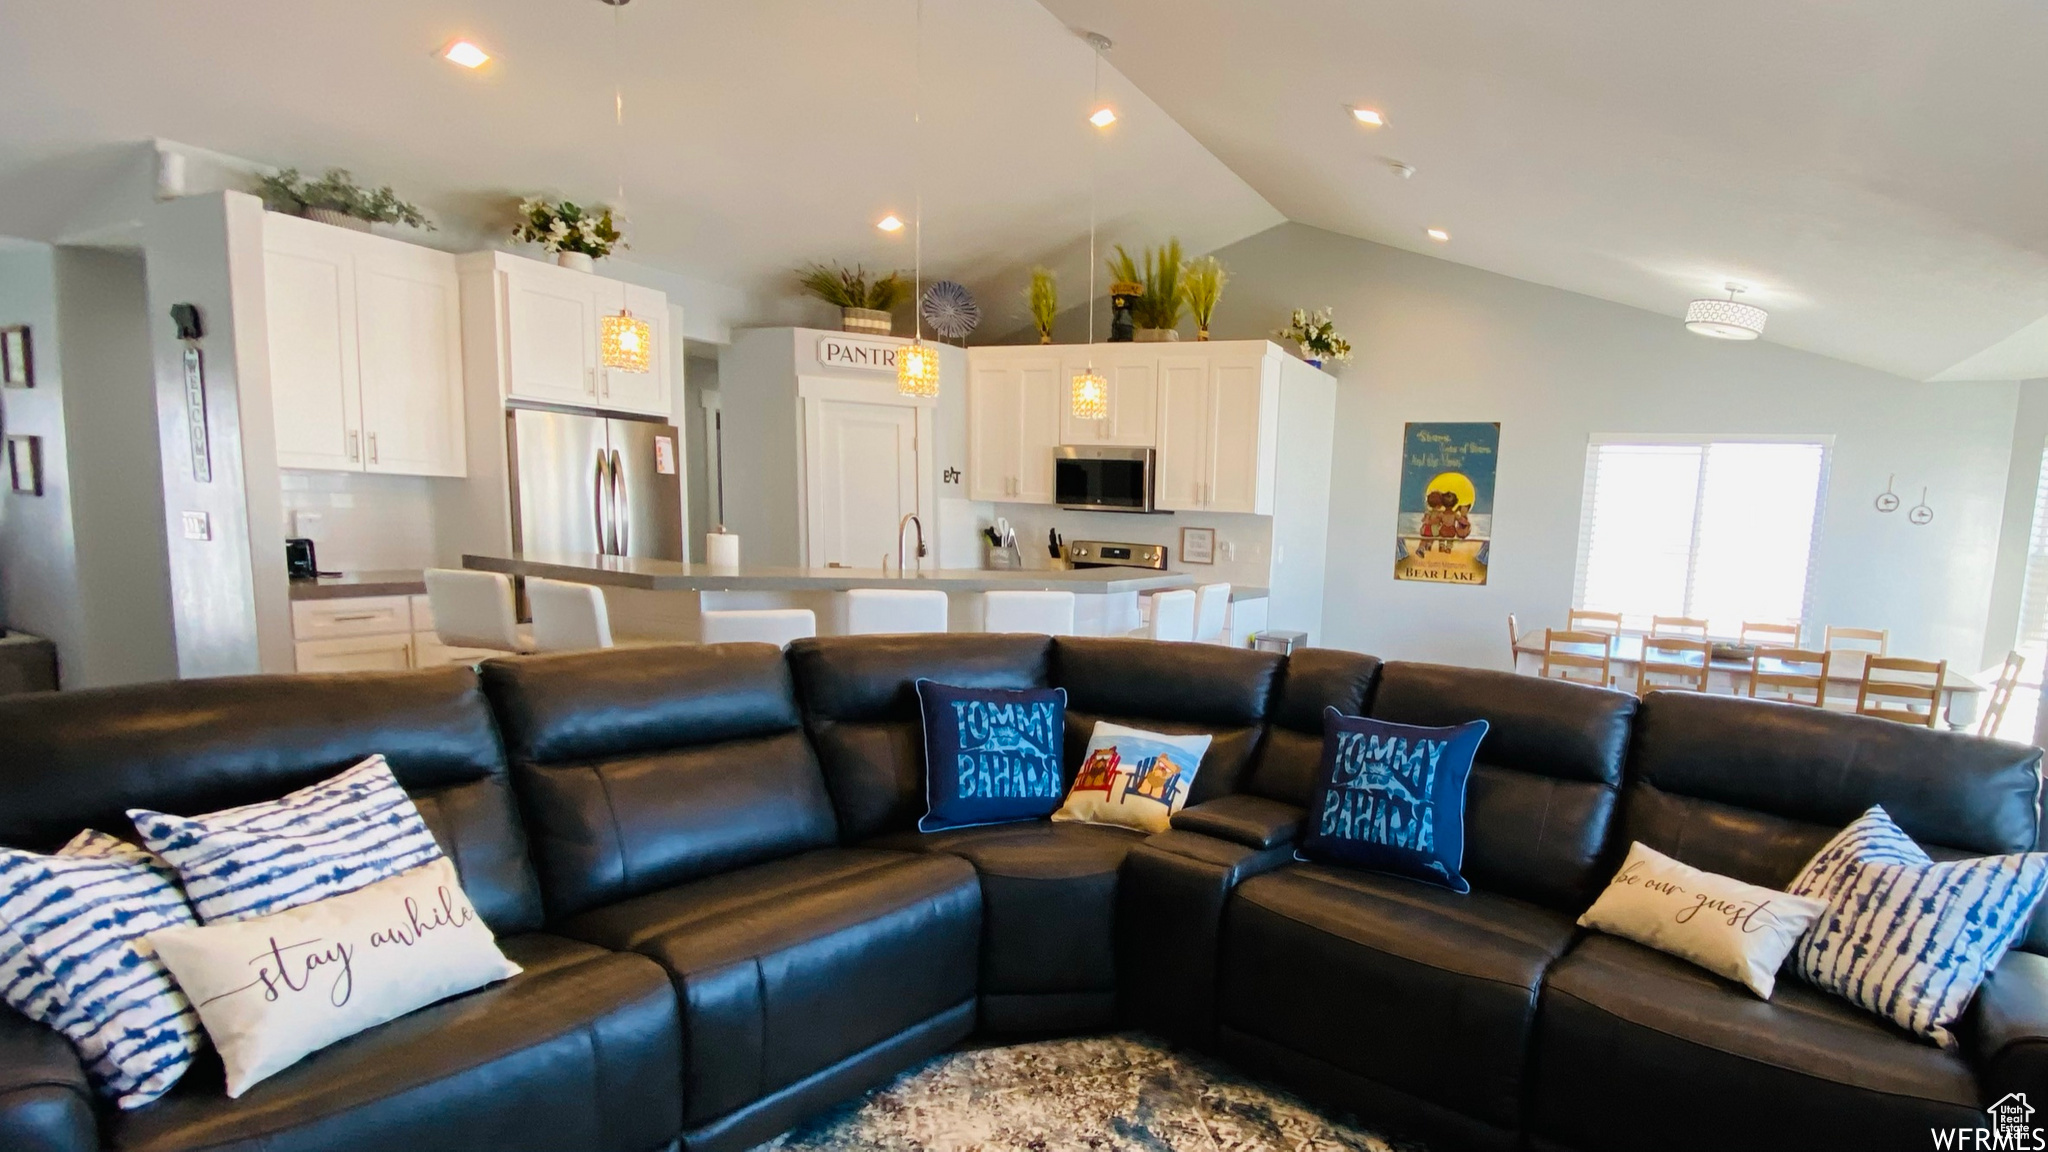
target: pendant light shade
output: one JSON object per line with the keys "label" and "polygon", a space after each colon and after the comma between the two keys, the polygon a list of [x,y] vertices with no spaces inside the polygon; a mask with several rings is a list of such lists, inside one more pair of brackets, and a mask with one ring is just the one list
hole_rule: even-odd
{"label": "pendant light shade", "polygon": [[619,314],[603,316],[601,323],[601,362],[605,368],[637,373],[649,372],[652,335],[649,323],[632,315],[629,310],[623,308]]}
{"label": "pendant light shade", "polygon": [[927,399],[938,395],[940,383],[939,358],[936,350],[922,344],[921,287],[922,213],[922,38],[923,0],[917,0],[913,56],[914,76],[912,166],[914,189],[913,233],[914,261],[912,305],[913,335],[911,344],[898,348],[896,356],[898,394]]}
{"label": "pendant light shade", "polygon": [[[1107,381],[1092,368],[1092,356],[1083,371],[1072,376],[1070,390],[1070,415],[1076,420],[1101,420],[1107,417]],[[1088,342],[1092,349],[1094,338],[1097,201],[1097,142],[1092,139],[1089,143],[1089,294],[1085,306],[1088,316]],[[1102,53],[1112,46],[1110,39],[1099,33],[1084,30],[1080,36],[1090,47],[1092,56],[1091,105],[1101,109],[1089,120],[1099,128],[1107,128],[1116,118],[1100,101],[1100,68]]]}
{"label": "pendant light shade", "polygon": [[1691,301],[1684,321],[1688,330],[1701,335],[1730,340],[1754,340],[1760,336],[1769,315],[1764,309],[1736,301],[1733,297],[1744,290],[1730,283],[1727,287],[1730,294],[1727,300],[1706,299]]}
{"label": "pendant light shade", "polygon": [[938,353],[936,348],[915,342],[901,347],[896,352],[898,392],[903,395],[928,398],[938,395],[940,378]]}
{"label": "pendant light shade", "polygon": [[1094,420],[1104,419],[1107,415],[1107,390],[1105,378],[1094,371],[1091,365],[1081,373],[1074,376],[1071,383],[1071,414],[1075,419]]}

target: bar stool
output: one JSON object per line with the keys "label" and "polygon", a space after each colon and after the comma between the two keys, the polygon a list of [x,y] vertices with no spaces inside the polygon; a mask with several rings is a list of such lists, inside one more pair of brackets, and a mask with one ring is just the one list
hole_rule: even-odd
{"label": "bar stool", "polygon": [[984,631],[991,633],[1032,633],[1059,636],[1073,635],[1077,600],[1072,592],[1054,591],[997,590],[985,594]]}
{"label": "bar stool", "polygon": [[510,578],[504,574],[470,570],[431,569],[423,573],[437,637],[442,644],[453,647],[525,653],[535,650],[533,637],[518,628],[514,594]]}
{"label": "bar stool", "polygon": [[846,592],[847,633],[853,635],[940,633],[948,632],[948,598],[946,593],[934,590],[890,589],[854,589]]}
{"label": "bar stool", "polygon": [[794,639],[816,636],[816,615],[810,609],[764,609],[760,610],[707,610],[701,614],[700,640],[706,644],[745,642],[762,642],[784,647]]}
{"label": "bar stool", "polygon": [[1195,590],[1196,602],[1193,637],[1196,642],[1218,644],[1226,643],[1224,635],[1232,588],[1229,582],[1217,582],[1198,586]]}
{"label": "bar stool", "polygon": [[532,618],[533,649],[540,652],[580,651],[615,647],[615,640],[609,623],[608,608],[601,589],[594,585],[530,577],[526,581],[526,590]]}
{"label": "bar stool", "polygon": [[1196,608],[1197,594],[1194,590],[1180,589],[1154,594],[1151,598],[1151,615],[1145,626],[1130,633],[1131,637],[1163,641],[1192,642],[1195,637]]}

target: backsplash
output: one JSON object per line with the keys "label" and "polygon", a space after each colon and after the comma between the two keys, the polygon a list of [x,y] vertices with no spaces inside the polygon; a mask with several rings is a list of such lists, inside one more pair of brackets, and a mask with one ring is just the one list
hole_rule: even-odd
{"label": "backsplash", "polygon": [[355,571],[381,569],[423,569],[437,564],[432,499],[434,480],[422,477],[286,469],[279,472],[284,514],[283,537],[304,536],[314,540],[321,569],[328,571]]}
{"label": "backsplash", "polygon": [[[1166,545],[1170,570],[1188,572],[1204,582],[1222,581],[1241,586],[1270,587],[1272,518],[1247,514],[1203,513],[1145,514],[1072,511],[1050,506],[995,503],[981,507],[992,509],[993,515],[1007,518],[1016,535],[1026,567],[1048,567],[1047,530],[1056,528],[1067,542],[1080,539]],[[1187,527],[1216,529],[1215,564],[1184,564],[1181,554],[1181,529]]]}

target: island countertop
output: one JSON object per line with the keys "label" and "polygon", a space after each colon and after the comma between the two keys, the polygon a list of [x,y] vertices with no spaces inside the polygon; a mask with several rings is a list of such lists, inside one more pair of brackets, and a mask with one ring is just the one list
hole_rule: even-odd
{"label": "island countertop", "polygon": [[875,569],[778,567],[743,565],[731,569],[674,561],[590,554],[519,554],[507,557],[464,555],[465,568],[647,591],[716,592],[728,591],[831,592],[869,588],[922,588],[954,593],[975,593],[999,590],[1062,590],[1082,594],[1131,593],[1193,587],[1198,581],[1188,574],[1117,567],[1082,569],[928,569],[901,577]]}

